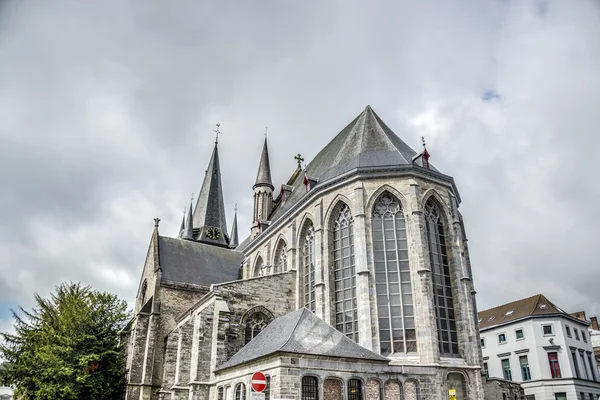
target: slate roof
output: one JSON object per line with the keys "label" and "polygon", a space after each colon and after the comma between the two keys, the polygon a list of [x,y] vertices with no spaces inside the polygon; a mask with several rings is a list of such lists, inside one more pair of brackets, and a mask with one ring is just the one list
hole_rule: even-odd
{"label": "slate roof", "polygon": [[234,217],[230,238],[230,244],[229,244],[231,248],[236,248],[239,244],[238,226],[237,219],[237,208],[234,215]]}
{"label": "slate roof", "polygon": [[258,186],[263,186],[265,185],[271,187],[272,190],[274,187],[272,183],[270,165],[268,150],[267,142],[267,138],[265,138],[263,149],[260,161],[255,184],[253,187],[253,189]]}
{"label": "slate roof", "polygon": [[159,236],[159,263],[162,270],[162,280],[205,286],[213,284],[237,280],[239,269],[244,258],[243,253],[230,249],[187,240],[183,240]]}
{"label": "slate roof", "polygon": [[388,363],[388,359],[362,347],[322,320],[306,308],[302,308],[278,318],[273,321],[258,335],[231,358],[217,368],[220,370],[232,367],[269,355],[281,352],[330,357],[370,360]]}
{"label": "slate roof", "polygon": [[[381,119],[369,105],[348,125],[328,144],[324,147],[306,167],[306,173],[309,178],[315,178],[319,184],[360,168],[395,167],[401,166],[410,167],[414,165],[422,167],[422,161],[412,161],[419,154],[398,137]],[[304,196],[306,192],[303,181],[304,173],[297,174],[287,183],[294,187],[292,194],[285,202],[280,202],[269,219],[275,221],[282,215],[294,204]],[[430,169],[437,172],[435,168],[430,165]]]}
{"label": "slate roof", "polygon": [[226,219],[223,196],[218,150],[218,146],[215,142],[215,145],[196,204],[193,215],[193,228],[198,229],[204,227],[214,227],[219,228],[222,233],[227,233]]}
{"label": "slate roof", "polygon": [[479,312],[478,319],[482,321],[479,324],[480,330],[486,329],[507,323],[527,317],[542,315],[551,315],[562,314],[569,317],[569,315],[551,302],[542,294],[537,295]]}

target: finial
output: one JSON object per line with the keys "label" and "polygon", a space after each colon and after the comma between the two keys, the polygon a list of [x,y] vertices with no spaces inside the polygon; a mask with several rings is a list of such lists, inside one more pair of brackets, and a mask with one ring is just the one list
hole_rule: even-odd
{"label": "finial", "polygon": [[212,130],[216,133],[216,137],[215,144],[218,144],[218,138],[221,133],[222,136],[222,132],[220,132],[219,127],[220,129],[220,124],[216,124],[216,129]]}
{"label": "finial", "polygon": [[265,134],[265,140],[267,138],[268,128],[269,127],[265,127],[265,132],[264,136]]}
{"label": "finial", "polygon": [[301,154],[297,154],[294,158],[298,163],[298,168],[302,168],[301,165],[301,164],[304,160],[304,158],[302,158]]}
{"label": "finial", "polygon": [[155,228],[158,228],[160,220],[160,218],[156,217],[158,218],[154,218],[155,224]]}
{"label": "finial", "polygon": [[191,198],[191,204],[193,204],[194,194],[192,191]]}
{"label": "finial", "polygon": [[424,148],[426,148],[426,144],[424,136],[422,136],[422,144]]}
{"label": "finial", "polygon": [[236,214],[237,212],[237,203],[235,203],[234,210]]}

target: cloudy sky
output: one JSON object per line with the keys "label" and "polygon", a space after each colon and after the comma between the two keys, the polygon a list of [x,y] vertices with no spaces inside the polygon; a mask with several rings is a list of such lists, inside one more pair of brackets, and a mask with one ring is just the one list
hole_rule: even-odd
{"label": "cloudy sky", "polygon": [[600,4],[596,1],[388,1],[219,1],[104,1],[100,2],[3,0],[0,9],[0,331],[11,326],[9,308],[32,305],[33,291],[45,295],[64,280],[79,281],[133,300],[156,216],[161,217],[160,233],[174,236],[192,192],[198,193],[214,141],[213,124],[221,123],[220,153],[229,224],[237,201],[242,238],[249,232],[252,191],[265,125],[268,129],[275,186],[281,184],[295,168],[294,154],[302,153],[308,161],[369,103],[396,133],[416,150],[425,135],[434,166],[455,178],[461,194],[480,309],[541,292],[566,310],[600,314],[599,211],[600,182],[596,158],[600,142]]}

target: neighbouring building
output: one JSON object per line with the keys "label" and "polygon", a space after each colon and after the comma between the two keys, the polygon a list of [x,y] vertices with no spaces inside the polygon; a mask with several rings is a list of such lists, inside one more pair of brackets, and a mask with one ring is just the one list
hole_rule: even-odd
{"label": "neighbouring building", "polygon": [[229,234],[226,221],[217,142],[213,151],[195,207],[190,204],[176,238],[159,234],[159,218],[155,223],[136,298],[135,314],[128,346],[128,400],[169,399],[243,400],[250,397],[250,374],[261,370],[267,377],[266,399],[331,400],[446,400],[452,395],[458,400],[480,400],[485,397],[474,288],[463,218],[458,209],[461,200],[453,178],[431,166],[426,148],[417,153],[404,142],[368,106],[306,165],[298,154],[288,181],[275,190],[265,138],[256,180],[250,192],[254,198],[253,221],[248,238],[238,243],[237,217]]}
{"label": "neighbouring building", "polygon": [[589,321],[587,320],[586,315],[584,311],[574,313],[570,314],[570,315],[579,319],[586,322],[589,322],[589,326],[588,330],[597,364],[599,365],[598,372],[600,377],[600,328],[598,324],[597,316],[590,317]]}
{"label": "neighbouring building", "polygon": [[568,314],[548,300],[543,294],[538,295],[479,312],[478,317],[485,375],[491,378],[498,378],[521,383],[527,400],[597,400],[600,395],[600,386],[598,370],[588,329],[590,323]]}

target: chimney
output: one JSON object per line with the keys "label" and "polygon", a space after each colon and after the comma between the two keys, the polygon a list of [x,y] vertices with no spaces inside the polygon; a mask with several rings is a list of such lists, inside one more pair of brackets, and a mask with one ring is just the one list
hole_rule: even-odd
{"label": "chimney", "polygon": [[591,327],[592,329],[596,330],[600,330],[600,328],[598,324],[598,320],[596,316],[592,316],[594,317],[590,317]]}

